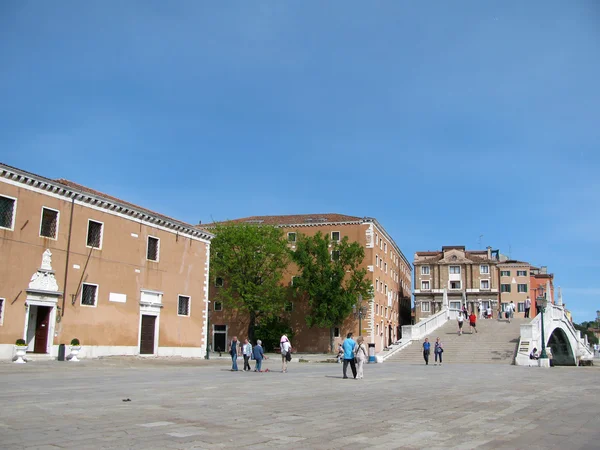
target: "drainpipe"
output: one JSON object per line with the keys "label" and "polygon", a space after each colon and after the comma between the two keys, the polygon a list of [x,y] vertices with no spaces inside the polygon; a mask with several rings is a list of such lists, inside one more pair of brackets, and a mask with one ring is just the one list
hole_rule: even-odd
{"label": "drainpipe", "polygon": [[63,297],[62,302],[61,315],[60,317],[64,316],[65,308],[65,299],[67,295],[67,285],[68,275],[69,261],[71,240],[72,230],[72,225],[74,209],[74,205],[75,197],[72,197],[72,202],[71,206],[69,227],[68,236],[67,248],[66,253],[65,274],[64,279]]}

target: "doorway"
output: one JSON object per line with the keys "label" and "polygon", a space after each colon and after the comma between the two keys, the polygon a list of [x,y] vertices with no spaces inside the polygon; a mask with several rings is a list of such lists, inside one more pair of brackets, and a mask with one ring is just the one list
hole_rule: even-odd
{"label": "doorway", "polygon": [[48,341],[51,322],[50,323],[51,313],[53,308],[48,306],[34,305],[30,305],[28,309],[28,318],[26,332],[26,341],[28,345],[27,352],[40,353],[48,353]]}
{"label": "doorway", "polygon": [[227,351],[227,325],[213,325],[213,351],[221,353]]}
{"label": "doorway", "polygon": [[150,315],[142,315],[141,319],[140,336],[140,354],[155,354],[155,342],[156,320],[156,316]]}

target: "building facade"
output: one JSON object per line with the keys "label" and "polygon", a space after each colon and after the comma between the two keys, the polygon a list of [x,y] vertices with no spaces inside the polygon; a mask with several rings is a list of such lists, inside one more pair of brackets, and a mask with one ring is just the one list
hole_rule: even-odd
{"label": "building facade", "polygon": [[428,251],[416,252],[413,263],[415,272],[414,285],[415,322],[441,311],[444,305],[454,311],[462,309],[466,305],[469,311],[477,311],[477,305],[481,301],[484,308],[491,306],[495,315],[499,305],[499,288],[498,265],[500,261],[500,252],[489,247],[485,250],[466,250],[465,246],[444,246],[441,251]]}
{"label": "building facade", "polygon": [[521,261],[507,259],[498,264],[498,268],[500,280],[500,294],[501,310],[503,313],[512,301],[515,306],[515,312],[513,316],[523,318],[525,315],[525,309],[526,299],[529,298],[532,305],[530,311],[530,318],[535,317],[535,299],[531,294],[531,267],[529,263]]}
{"label": "building facade", "polygon": [[[365,249],[365,257],[361,266],[367,269],[367,275],[375,292],[372,299],[357,300],[356,314],[351,315],[346,321],[334,330],[335,342],[341,342],[348,332],[353,332],[355,336],[363,335],[366,342],[375,344],[375,350],[379,351],[399,339],[400,327],[411,323],[410,310],[410,289],[412,268],[396,243],[376,219],[334,214],[315,214],[311,215],[255,216],[231,221],[227,223],[269,225],[281,228],[288,241],[289,248],[293,251],[300,234],[312,236],[320,232],[330,237],[332,244],[346,237],[352,242],[357,242]],[[226,351],[228,341],[234,336],[247,336],[248,318],[236,311],[229,311],[219,302],[214,302],[222,280],[211,280],[210,296],[213,301],[210,314],[212,349]],[[307,306],[302,301],[294,300],[283,314],[294,329],[294,349],[301,352],[330,352],[330,329],[308,328],[305,321]],[[284,284],[291,285],[297,272],[292,263],[284,275]]]}
{"label": "building facade", "polygon": [[[543,266],[539,267],[531,266],[530,271],[530,286],[532,305],[530,318],[537,315],[537,309],[535,299],[545,296],[549,302],[554,303],[554,273],[548,273],[547,266]],[[548,284],[551,290],[548,293]]]}
{"label": "building facade", "polygon": [[0,268],[0,357],[11,357],[16,339],[25,338],[30,353],[57,356],[59,344],[68,344],[77,337],[82,343],[81,357],[113,355],[155,355],[204,356],[206,349],[209,256],[211,235],[203,230],[65,180],[53,180],[0,164],[0,253],[3,263]]}

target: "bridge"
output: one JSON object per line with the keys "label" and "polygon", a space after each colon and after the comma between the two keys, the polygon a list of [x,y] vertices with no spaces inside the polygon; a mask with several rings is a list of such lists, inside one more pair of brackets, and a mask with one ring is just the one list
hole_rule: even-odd
{"label": "bridge", "polygon": [[[587,336],[582,337],[580,331],[575,329],[567,315],[561,300],[556,304],[548,304],[545,309],[544,316],[544,336],[547,349],[553,365],[579,365],[580,361],[593,360],[594,354],[587,340]],[[515,361],[515,365],[531,366],[548,365],[550,361],[536,360],[530,359],[529,355],[534,348],[541,352],[542,346],[542,313],[540,313],[529,323],[520,326],[520,340]]]}

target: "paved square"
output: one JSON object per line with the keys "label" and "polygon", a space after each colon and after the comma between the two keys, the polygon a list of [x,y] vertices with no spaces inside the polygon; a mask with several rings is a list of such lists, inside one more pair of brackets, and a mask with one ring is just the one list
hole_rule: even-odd
{"label": "paved square", "polygon": [[[598,367],[544,369],[497,365],[448,364],[442,367],[393,363],[365,366],[365,380],[341,379],[341,364],[313,363],[291,363],[287,374],[230,372],[228,360],[204,360],[116,358],[75,362],[38,361],[22,365],[0,363],[0,449],[99,449],[124,448],[139,449],[236,448],[253,449],[276,448],[299,449],[470,449],[512,449],[519,448],[600,449],[600,371]],[[266,361],[266,367],[277,370],[278,360]]]}

